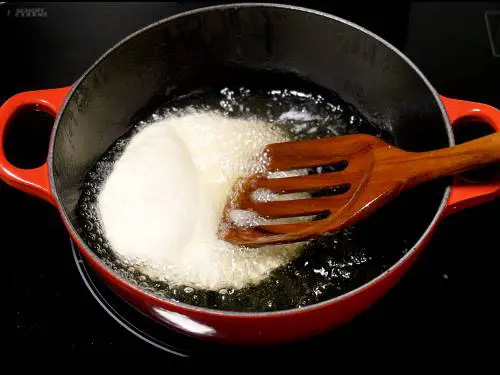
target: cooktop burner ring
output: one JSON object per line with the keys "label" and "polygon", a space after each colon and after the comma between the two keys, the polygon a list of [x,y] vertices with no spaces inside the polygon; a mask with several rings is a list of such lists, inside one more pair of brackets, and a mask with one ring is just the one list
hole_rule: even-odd
{"label": "cooktop burner ring", "polygon": [[[194,339],[183,337],[152,321],[147,317],[143,315],[113,293],[98,277],[83,258],[72,241],[70,241],[73,255],[78,271],[84,283],[93,297],[105,311],[109,315],[120,325],[139,339],[163,351],[176,356],[187,358],[193,356],[192,351],[186,348],[181,348],[173,344],[167,343],[165,339],[158,337],[160,333],[164,334],[168,330],[168,335],[172,335],[172,340],[185,340],[194,341]],[[125,307],[133,318],[128,318],[117,309],[123,310]],[[200,343],[190,343],[194,345]],[[120,305],[119,309],[116,305]]]}

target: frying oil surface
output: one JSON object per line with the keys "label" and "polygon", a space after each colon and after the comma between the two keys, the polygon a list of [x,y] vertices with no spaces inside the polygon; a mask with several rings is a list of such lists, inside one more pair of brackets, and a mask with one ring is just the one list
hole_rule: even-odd
{"label": "frying oil surface", "polygon": [[[116,161],[120,158],[133,136],[150,123],[168,119],[186,111],[211,112],[230,118],[264,121],[286,135],[287,139],[308,139],[355,133],[366,133],[375,135],[391,141],[389,133],[370,124],[352,107],[333,95],[328,97],[288,88],[255,89],[250,87],[234,86],[179,95],[165,106],[151,113],[148,118],[135,124],[130,131],[112,145],[86,177],[77,210],[81,224],[80,233],[92,249],[112,268],[123,277],[152,293],[192,305],[223,310],[254,312],[281,310],[306,306],[326,300],[347,292],[378,275],[406,252],[409,239],[402,234],[397,234],[389,246],[382,245],[381,234],[386,223],[381,223],[384,212],[355,227],[307,243],[300,249],[300,253],[288,258],[256,282],[242,287],[225,287],[207,288],[148,277],[144,265],[118,256],[105,236],[101,219],[97,209],[98,197]],[[323,170],[317,170],[309,170],[309,173],[319,173]]]}

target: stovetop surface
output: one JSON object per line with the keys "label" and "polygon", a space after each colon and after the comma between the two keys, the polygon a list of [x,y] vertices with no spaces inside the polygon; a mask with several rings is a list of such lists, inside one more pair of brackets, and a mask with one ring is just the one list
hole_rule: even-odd
{"label": "stovetop surface", "polygon": [[[389,358],[393,353],[419,348],[420,354],[469,353],[476,352],[487,358],[492,352],[498,324],[495,316],[497,289],[500,199],[449,217],[440,227],[416,265],[394,290],[373,308],[346,326],[313,340],[287,347],[277,347],[251,353],[287,357],[322,354],[341,357],[353,351],[357,353],[379,351]],[[0,232],[4,257],[3,266],[7,297],[3,303],[8,319],[3,323],[12,354],[51,354],[69,351],[79,355],[90,353],[101,355],[127,352],[167,359],[178,357],[139,338],[107,312],[96,298],[82,274],[67,234],[54,208],[39,200],[19,192],[0,182]],[[166,2],[162,3],[92,3],[88,4],[22,3],[0,5],[0,30],[3,37],[0,76],[0,102],[17,92],[70,85],[107,49],[126,35],[152,22],[178,12],[200,6],[200,2]],[[311,7],[343,17],[374,31],[405,52],[422,70],[440,93],[448,96],[483,102],[500,107],[500,59],[494,52],[500,30],[497,14],[500,10],[500,3],[430,3],[402,4],[392,7],[390,14],[385,7],[350,2]],[[6,143],[12,158],[20,166],[29,167],[44,162],[51,120],[27,114],[17,120],[16,126]],[[163,340],[189,357],[199,357],[207,347],[197,343],[163,335]],[[224,348],[211,348],[207,353],[224,355]]]}

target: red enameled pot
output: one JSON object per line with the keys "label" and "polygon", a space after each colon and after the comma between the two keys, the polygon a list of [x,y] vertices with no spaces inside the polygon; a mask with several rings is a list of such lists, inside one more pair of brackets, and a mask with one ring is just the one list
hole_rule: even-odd
{"label": "red enameled pot", "polygon": [[[0,109],[0,178],[13,187],[46,200],[57,208],[68,231],[86,260],[117,294],[148,316],[181,332],[199,338],[234,343],[271,343],[307,338],[345,323],[368,308],[388,292],[409,269],[430,239],[437,226],[448,214],[500,197],[500,182],[472,184],[458,177],[438,191],[439,200],[418,240],[404,256],[384,273],[350,292],[333,299],[304,308],[266,313],[236,313],[199,308],[153,296],[121,278],[93,253],[78,234],[74,211],[84,175],[112,143],[126,131],[139,111],[161,95],[167,95],[172,87],[189,87],[223,81],[227,76],[228,66],[244,69],[289,72],[303,76],[321,86],[337,92],[369,118],[374,116],[390,124],[399,146],[418,151],[455,145],[451,126],[466,118],[476,118],[488,124],[496,131],[500,131],[500,111],[488,105],[440,97],[421,72],[400,52],[376,35],[352,23],[324,13],[297,7],[269,4],[238,4],[204,8],[170,17],[143,29],[120,42],[99,59],[76,83],[69,87],[20,93],[7,100]],[[6,158],[3,146],[6,131],[15,113],[29,106],[47,112],[56,118],[51,138],[47,162],[38,168],[28,170],[15,167]]]}

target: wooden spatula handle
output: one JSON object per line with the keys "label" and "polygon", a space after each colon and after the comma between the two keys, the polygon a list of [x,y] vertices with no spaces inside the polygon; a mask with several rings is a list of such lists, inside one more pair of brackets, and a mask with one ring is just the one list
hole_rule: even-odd
{"label": "wooden spatula handle", "polygon": [[454,175],[468,170],[477,168],[491,163],[500,162],[500,132],[487,136],[452,147],[429,152],[415,153],[410,153],[407,158],[408,162],[407,168],[411,176],[408,180],[407,188],[437,178]]}

